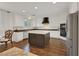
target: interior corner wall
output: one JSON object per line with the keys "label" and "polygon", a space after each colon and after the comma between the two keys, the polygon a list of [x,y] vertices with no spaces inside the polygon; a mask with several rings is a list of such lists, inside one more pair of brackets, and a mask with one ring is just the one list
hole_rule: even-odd
{"label": "interior corner wall", "polygon": [[78,2],[72,2],[69,9],[69,13],[75,13],[77,11],[78,7]]}
{"label": "interior corner wall", "polygon": [[8,13],[7,11],[3,10],[0,9],[0,36],[3,36],[5,31],[9,29],[13,29],[14,26],[23,26],[25,24],[23,23],[24,21],[23,22],[24,18],[23,16],[16,13],[11,13],[13,12]]}
{"label": "interior corner wall", "polygon": [[8,11],[0,10],[0,35],[3,35],[5,31],[5,30],[12,29],[14,21],[13,18],[14,20],[13,16],[15,16],[11,13],[6,12]]}

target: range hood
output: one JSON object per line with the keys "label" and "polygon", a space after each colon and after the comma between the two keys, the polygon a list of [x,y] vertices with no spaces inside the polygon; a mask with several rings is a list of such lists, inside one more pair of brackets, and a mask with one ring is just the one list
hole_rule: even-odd
{"label": "range hood", "polygon": [[49,24],[49,18],[48,17],[44,17],[43,20],[42,24]]}

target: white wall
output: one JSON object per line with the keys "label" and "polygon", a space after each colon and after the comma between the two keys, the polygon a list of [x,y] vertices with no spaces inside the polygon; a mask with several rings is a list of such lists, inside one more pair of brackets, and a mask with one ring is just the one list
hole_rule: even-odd
{"label": "white wall", "polygon": [[15,19],[14,26],[24,26],[24,18],[25,20],[24,16],[17,14],[13,14],[15,15],[15,18],[14,21]]}
{"label": "white wall", "polygon": [[79,4],[76,2],[72,2],[69,9],[69,13],[73,13],[77,11],[78,7],[77,5]]}
{"label": "white wall", "polygon": [[[24,16],[14,13],[8,13],[8,12],[4,10],[0,10],[0,36],[4,36],[4,32],[9,29],[13,30],[13,27],[16,26],[24,26]],[[21,41],[19,40],[23,39],[23,33],[14,33],[13,38],[14,41]]]}
{"label": "white wall", "polygon": [[[66,12],[62,12],[61,14],[53,15],[48,15],[49,19],[49,23],[50,21],[49,26],[49,27],[54,29],[55,28],[59,29],[57,28],[59,28],[61,23],[66,23],[66,17],[68,13]],[[43,27],[44,29],[43,23],[42,25],[43,17],[37,17],[39,18],[35,18],[33,21],[33,26],[39,27]]]}
{"label": "white wall", "polygon": [[6,12],[8,11],[0,10],[0,35],[2,36],[6,30],[11,29],[12,29],[14,22],[13,18],[14,19],[13,17],[15,16],[11,13]]}

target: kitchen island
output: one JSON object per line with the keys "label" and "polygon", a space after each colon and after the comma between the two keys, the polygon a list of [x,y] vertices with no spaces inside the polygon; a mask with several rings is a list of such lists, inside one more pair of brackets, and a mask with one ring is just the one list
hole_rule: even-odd
{"label": "kitchen island", "polygon": [[28,39],[30,46],[34,46],[42,48],[46,47],[49,43],[50,37],[50,33],[46,31],[38,31],[40,32],[36,31],[29,31],[29,41]]}

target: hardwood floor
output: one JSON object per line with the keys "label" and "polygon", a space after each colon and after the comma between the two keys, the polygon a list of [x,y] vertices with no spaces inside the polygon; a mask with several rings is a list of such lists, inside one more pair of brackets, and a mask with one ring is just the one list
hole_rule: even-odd
{"label": "hardwood floor", "polygon": [[25,51],[30,51],[32,53],[36,54],[40,56],[66,56],[67,54],[67,47],[65,45],[63,40],[59,39],[50,39],[50,41],[49,45],[45,48],[38,48],[33,46],[29,46],[27,38],[26,40],[21,41],[17,43],[13,42],[13,45],[9,44],[8,44],[7,48],[5,45],[1,45],[0,48],[0,52],[2,52],[13,47],[17,47],[23,49]]}

